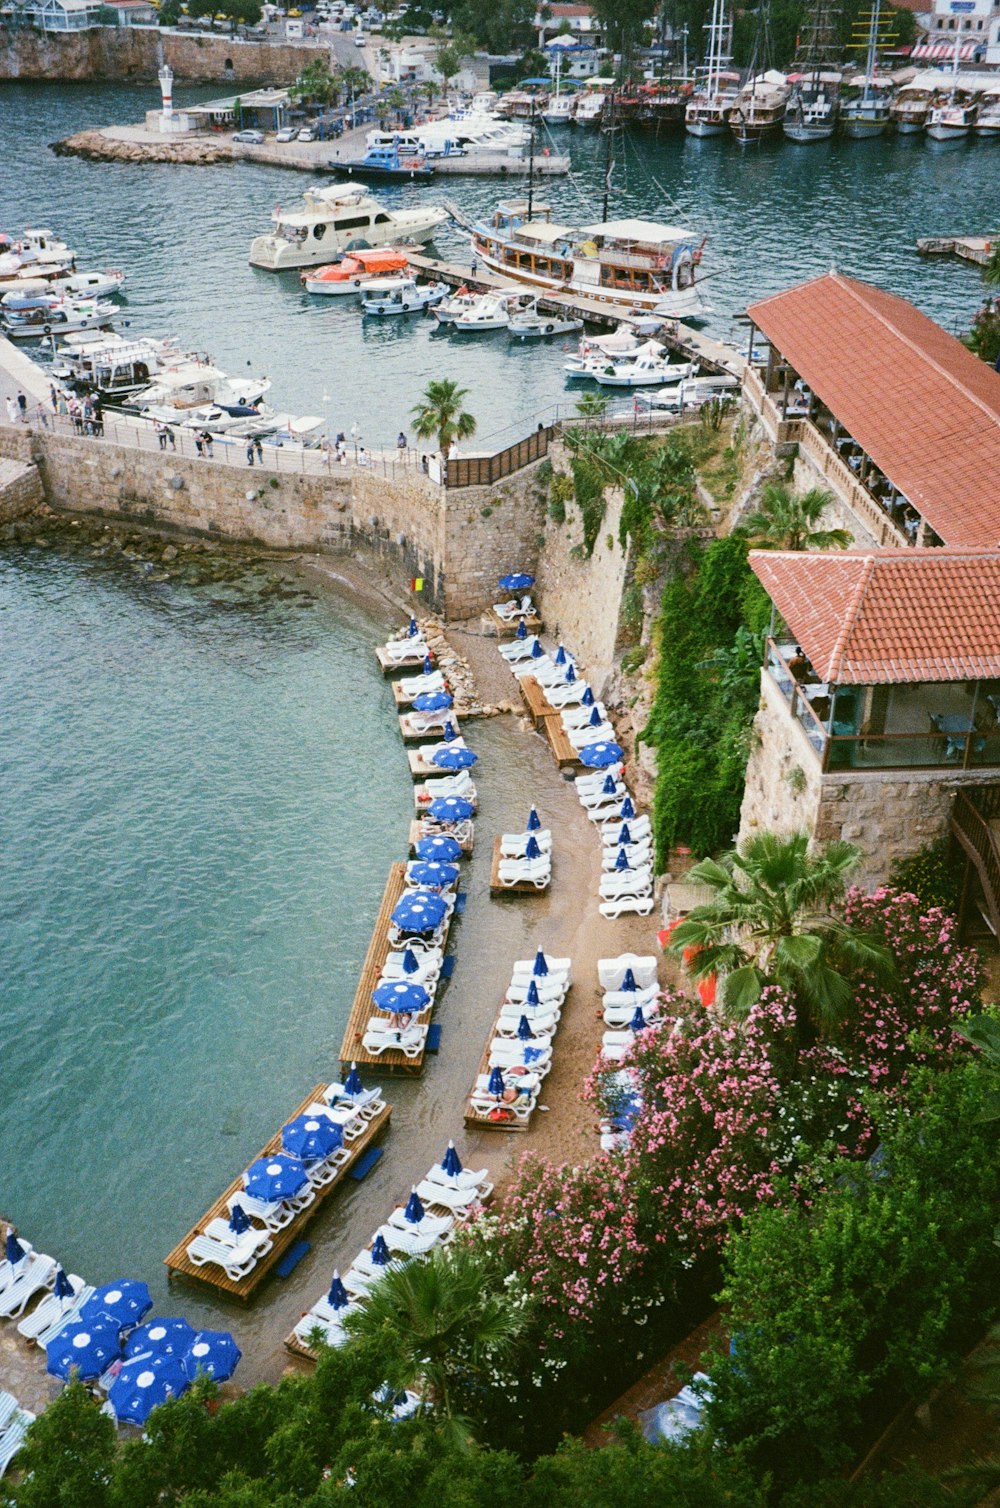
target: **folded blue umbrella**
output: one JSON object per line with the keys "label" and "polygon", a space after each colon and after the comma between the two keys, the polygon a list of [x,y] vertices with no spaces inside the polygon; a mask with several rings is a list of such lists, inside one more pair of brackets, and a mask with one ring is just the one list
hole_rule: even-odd
{"label": "folded blue umbrella", "polygon": [[202,1330],[196,1334],[188,1352],[181,1360],[186,1374],[194,1381],[200,1373],[210,1376],[217,1382],[224,1382],[232,1376],[241,1358],[242,1354],[232,1335],[224,1331]]}
{"label": "folded blue umbrella", "polygon": [[631,797],[627,794],[623,800],[619,815],[624,822],[634,818],[636,815],[635,809]]}
{"label": "folded blue umbrella", "polygon": [[292,1197],[302,1189],[308,1181],[304,1165],[300,1159],[284,1153],[278,1153],[254,1161],[243,1175],[245,1188],[249,1194],[268,1203]]}
{"label": "folded blue umbrella", "polygon": [[623,822],[617,841],[620,846],[631,845],[633,840],[627,822]]}
{"label": "folded blue umbrella", "polygon": [[544,1057],[547,1050],[546,1048],[525,1047],[523,1054],[523,1062],[526,1067],[530,1066]]}
{"label": "folded blue umbrella", "polygon": [[528,637],[528,632],[525,619],[522,617],[519,621],[515,634],[515,638],[522,641]]}
{"label": "folded blue umbrella", "polygon": [[406,931],[426,932],[435,930],[446,915],[447,907],[443,899],[438,895],[430,891],[416,890],[403,895],[391,914],[391,921],[398,927]]}
{"label": "folded blue umbrella", "polygon": [[531,649],[530,658],[535,659],[542,658],[545,653],[540,642],[536,637]]}
{"label": "folded blue umbrella", "polygon": [[5,1254],[7,1262],[12,1266],[23,1260],[27,1253],[13,1232],[8,1230],[5,1246]]}
{"label": "folded blue umbrella", "polygon": [[623,756],[623,749],[617,743],[600,741],[585,746],[580,752],[579,756],[582,763],[593,768],[605,768],[620,761]]}
{"label": "folded blue umbrella", "polygon": [[603,719],[597,706],[594,704],[588,722],[588,726],[594,727],[598,727],[602,725]]}
{"label": "folded blue umbrella", "polygon": [[526,994],[526,1004],[530,1006],[537,1007],[540,1003],[540,999],[536,982],[533,977],[529,984]]}
{"label": "folded blue umbrella", "polygon": [[541,829],[542,824],[536,809],[532,804],[528,816],[526,830],[530,832],[537,831]]}
{"label": "folded blue umbrella", "polygon": [[488,1082],[487,1089],[489,1095],[502,1096],[505,1086],[503,1074],[498,1065],[492,1069]]}
{"label": "folded blue umbrella", "polygon": [[196,1337],[195,1329],[182,1317],[158,1317],[137,1328],[126,1342],[124,1353],[126,1360],[151,1353],[155,1355],[175,1355],[184,1357]]}
{"label": "folded blue umbrella", "polygon": [[474,808],[472,803],[463,797],[448,796],[434,798],[429,805],[429,815],[436,820],[444,822],[458,822],[468,820],[473,816]]}
{"label": "folded blue umbrella", "polygon": [[420,964],[412,950],[408,947],[403,951],[402,966],[404,974],[411,975],[420,971]]}
{"label": "folded blue umbrella", "polygon": [[454,884],[460,874],[457,865],[433,861],[416,861],[409,867],[408,878],[422,886],[443,887]]}
{"label": "folded blue umbrella", "polygon": [[623,992],[635,992],[638,988],[634,973],[631,967],[626,969],[620,988]]}
{"label": "folded blue umbrella", "polygon": [[589,683],[582,694],[581,700],[582,705],[589,706],[594,705],[595,701],[594,693]]}
{"label": "folded blue umbrella", "polygon": [[500,577],[499,584],[502,590],[516,592],[525,591],[534,585],[535,578],[529,574],[521,572],[513,572]]}
{"label": "folded blue umbrella", "polygon": [[414,1012],[423,1009],[429,1002],[431,997],[428,992],[421,984],[401,981],[387,981],[377,987],[372,996],[374,1002],[379,1009],[400,1012]]}
{"label": "folded blue umbrella", "polygon": [[238,1237],[251,1228],[252,1222],[242,1206],[237,1201],[231,1208],[229,1223],[230,1230]]}
{"label": "folded blue umbrella", "polygon": [[119,1325],[119,1329],[130,1328],[141,1322],[152,1306],[152,1300],[145,1282],[122,1279],[97,1289],[81,1308],[80,1319],[89,1321],[104,1314]]}
{"label": "folded blue umbrella", "polygon": [[303,1114],[286,1123],[282,1129],[282,1146],[285,1151],[307,1162],[323,1160],[343,1145],[343,1132],[341,1126],[326,1114]]}
{"label": "folded blue umbrella", "polygon": [[617,788],[616,777],[608,773],[603,783],[602,790],[602,794],[609,795],[615,795]]}
{"label": "folded blue umbrella", "polygon": [[421,860],[429,862],[443,862],[452,863],[461,857],[462,849],[458,841],[449,835],[435,835],[418,840],[415,846],[416,855]]}
{"label": "folded blue umbrella", "polygon": [[574,666],[571,662],[566,668],[564,679],[565,683],[570,684],[576,681],[576,674]]}
{"label": "folded blue umbrella", "polygon": [[645,1030],[647,1025],[642,1008],[637,1006],[630,1021],[630,1030],[637,1032]]}
{"label": "folded blue umbrella", "polygon": [[409,1223],[418,1224],[425,1219],[425,1210],[414,1186],[404,1211],[404,1217]]}
{"label": "folded blue umbrella", "polygon": [[57,1270],[53,1292],[55,1297],[59,1300],[73,1299],[75,1292],[64,1270],[61,1265]]}
{"label": "folded blue umbrella", "polygon": [[416,697],[413,704],[415,710],[423,712],[430,712],[443,710],[453,706],[453,698],[447,691],[440,690],[421,694]]}
{"label": "folded blue umbrella", "polygon": [[180,1396],[190,1387],[191,1381],[184,1368],[180,1356],[155,1355],[151,1357],[137,1357],[124,1364],[108,1391],[108,1399],[119,1422],[125,1421],[144,1426],[154,1408],[161,1405],[171,1398]]}
{"label": "folded blue umbrella", "polygon": [[391,1255],[383,1236],[379,1232],[376,1236],[372,1247],[371,1260],[374,1265],[385,1266],[391,1262]]}
{"label": "folded blue umbrella", "polygon": [[331,1284],[327,1296],[327,1303],[334,1309],[339,1309],[348,1305],[350,1301],[349,1296],[342,1281],[338,1270],[335,1270],[332,1276]]}
{"label": "folded blue umbrella", "polygon": [[455,1177],[463,1171],[462,1164],[453,1141],[450,1140],[441,1164],[442,1170],[450,1177]]}
{"label": "folded blue umbrella", "polygon": [[[349,1074],[343,1085],[345,1096],[355,1097],[363,1093],[363,1085],[356,1064],[352,1061]],[[406,956],[412,958],[415,966],[416,962],[411,952],[407,949],[403,962],[404,970],[406,966]]]}
{"label": "folded blue umbrella", "polygon": [[568,657],[564,645],[560,642],[554,657],[554,664],[561,666],[566,665]]}
{"label": "folded blue umbrella", "polygon": [[74,1368],[82,1381],[98,1378],[121,1353],[120,1327],[115,1320],[105,1314],[95,1313],[85,1320],[82,1316],[67,1325],[50,1340],[46,1349],[48,1374],[68,1380]]}
{"label": "folded blue umbrella", "polygon": [[434,669],[433,658],[429,651],[425,656],[422,667],[422,673],[428,675],[432,673]]}
{"label": "folded blue umbrella", "polygon": [[439,768],[457,770],[469,768],[477,762],[478,756],[465,746],[449,744],[445,743],[435,750],[430,757],[430,762]]}
{"label": "folded blue umbrella", "polygon": [[534,962],[532,972],[535,977],[543,977],[548,975],[549,971],[546,958],[543,950],[539,948],[536,953]]}
{"label": "folded blue umbrella", "polygon": [[616,871],[623,871],[630,870],[632,866],[630,865],[627,852],[625,846],[620,846],[618,852],[614,867]]}
{"label": "folded blue umbrella", "polygon": [[419,631],[415,618],[411,615],[409,622],[407,634],[408,637],[415,637],[418,635]]}
{"label": "folded blue umbrella", "polygon": [[525,857],[529,860],[538,859],[541,855],[541,851],[537,841],[533,834],[528,838],[525,848]]}
{"label": "folded blue umbrella", "polygon": [[524,1041],[534,1040],[534,1033],[526,1016],[522,1014],[518,1023],[517,1036],[519,1040]]}

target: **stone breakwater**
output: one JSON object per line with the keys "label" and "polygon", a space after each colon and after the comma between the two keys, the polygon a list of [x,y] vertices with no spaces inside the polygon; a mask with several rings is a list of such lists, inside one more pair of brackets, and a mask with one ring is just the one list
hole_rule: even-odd
{"label": "stone breakwater", "polygon": [[165,137],[160,142],[132,141],[111,136],[99,129],[89,129],[52,144],[50,149],[58,156],[75,156],[91,161],[115,161],[127,163],[181,163],[202,165],[232,162],[236,155],[231,144],[225,140],[197,138],[189,140]]}
{"label": "stone breakwater", "polygon": [[521,711],[520,707],[513,702],[505,701],[489,702],[484,700],[477,687],[475,677],[469,662],[446,636],[442,622],[437,618],[429,617],[417,620],[423,636],[433,653],[436,666],[445,676],[454,698],[454,711],[459,718],[478,717],[491,717],[504,713]]}

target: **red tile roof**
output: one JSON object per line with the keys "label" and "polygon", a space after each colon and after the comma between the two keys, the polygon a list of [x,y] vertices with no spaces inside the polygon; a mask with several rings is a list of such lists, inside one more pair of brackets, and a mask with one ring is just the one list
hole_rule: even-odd
{"label": "red tile roof", "polygon": [[1000,375],[908,302],[883,291],[833,272],[748,307],[756,325],[948,546],[1000,546]]}
{"label": "red tile roof", "polygon": [[870,684],[1000,678],[1000,552],[932,548],[821,553],[750,551],[751,566],[820,679],[833,684]]}

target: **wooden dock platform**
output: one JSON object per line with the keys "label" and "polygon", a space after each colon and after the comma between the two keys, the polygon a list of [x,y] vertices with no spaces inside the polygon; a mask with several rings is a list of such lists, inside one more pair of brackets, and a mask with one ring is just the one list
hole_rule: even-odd
{"label": "wooden dock platform", "polygon": [[[402,714],[399,719],[400,731],[404,743],[425,743],[443,739],[444,735],[443,725],[433,727],[424,732],[417,733],[407,726],[405,719],[408,714]],[[461,731],[458,717],[452,712],[448,712],[453,731],[453,736],[459,736]]]}
{"label": "wooden dock platform", "polygon": [[[416,858],[416,845],[423,838],[437,834],[439,830],[436,824],[432,821],[426,824],[418,819],[410,823],[409,834],[409,851],[411,857]],[[474,840],[474,833],[471,822],[469,837],[457,839],[461,848],[463,856],[469,856],[473,852]]]}
{"label": "wooden dock platform", "polygon": [[560,719],[560,713],[548,700],[544,689],[533,676],[523,676],[517,678],[522,697],[533,725],[536,729],[541,731],[544,720],[553,717]]}
{"label": "wooden dock platform", "polygon": [[491,870],[490,885],[491,894],[498,895],[528,895],[539,896],[544,895],[549,887],[540,888],[529,881],[522,880],[510,885],[502,884],[499,875],[499,870],[501,859],[501,836],[497,835],[494,842]]}
{"label": "wooden dock platform", "polygon": [[533,613],[517,616],[512,619],[507,619],[498,614],[492,607],[486,615],[492,625],[496,630],[499,639],[511,638],[515,637],[522,616],[529,634],[536,634],[541,632],[543,628],[543,621],[538,614]]}
{"label": "wooden dock platform", "polygon": [[991,250],[991,238],[984,236],[958,236],[921,238],[916,241],[916,250],[922,255],[949,255],[984,266],[989,261]]}
{"label": "wooden dock platform", "polygon": [[408,656],[403,659],[390,659],[385,653],[383,646],[377,646],[375,652],[378,663],[384,674],[396,673],[401,670],[419,673],[424,663],[425,655],[423,651],[416,655]]}
{"label": "wooden dock platform", "polygon": [[560,715],[543,717],[541,729],[549,744],[561,772],[571,771],[574,775],[586,771],[578,751],[571,742],[562,723]]}
{"label": "wooden dock platform", "polygon": [[[415,810],[418,815],[425,815],[431,801],[444,793],[435,788],[439,782],[434,779],[430,779],[414,786],[414,800]],[[478,793],[474,784],[470,795],[463,797],[471,802],[474,815],[478,808]]]}
{"label": "wooden dock platform", "polygon": [[[169,1279],[179,1277],[207,1284],[218,1290],[247,1302],[332,1193],[339,1187],[357,1161],[389,1124],[393,1108],[386,1104],[352,1143],[344,1142],[350,1156],[329,1184],[316,1189],[315,1200],[285,1227],[271,1236],[272,1246],[245,1277],[235,1281],[220,1267],[214,1265],[196,1266],[188,1256],[187,1247],[215,1217],[229,1218],[228,1200],[243,1190],[243,1176],[237,1177],[165,1259]],[[305,1113],[309,1105],[321,1099],[328,1083],[324,1081],[316,1086],[290,1115],[288,1121]],[[266,1158],[281,1150],[281,1133],[280,1128],[247,1165],[258,1158]]]}
{"label": "wooden dock platform", "polygon": [[387,935],[391,914],[403,891],[405,883],[405,864],[395,863],[391,866],[388,880],[363,966],[340,1052],[341,1064],[346,1066],[354,1060],[361,1070],[368,1066],[381,1074],[419,1075],[423,1072],[425,1052],[415,1059],[406,1057],[401,1050],[390,1050],[378,1055],[371,1054],[363,1047],[363,1039],[369,1020],[376,1015],[384,1015],[374,1005],[372,997],[390,948]]}

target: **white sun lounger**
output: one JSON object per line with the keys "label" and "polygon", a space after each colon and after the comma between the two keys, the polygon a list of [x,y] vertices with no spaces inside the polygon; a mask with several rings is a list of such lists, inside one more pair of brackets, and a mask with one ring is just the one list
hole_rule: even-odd
{"label": "white sun lounger", "polygon": [[[317,1331],[322,1333],[321,1343],[335,1348],[347,1343],[348,1336],[340,1321],[325,1322],[311,1312],[301,1318],[294,1327],[293,1332],[301,1344],[307,1347],[311,1347],[313,1337]],[[338,1313],[343,1315],[361,1306],[355,1305],[346,1305]]]}
{"label": "white sun lounger", "polygon": [[495,1117],[494,1112],[502,1112],[503,1118],[524,1121],[529,1120],[537,1104],[537,1091],[533,1096],[510,1103],[503,1101],[498,1102],[495,1096],[484,1095],[474,1091],[469,1100],[469,1109],[475,1116],[485,1121]]}
{"label": "white sun lounger", "polygon": [[605,791],[603,783],[595,788],[577,793],[581,804],[586,811],[590,812],[598,808],[614,804],[617,810],[628,794],[628,787],[618,778],[613,791]]}
{"label": "white sun lounger", "polygon": [[390,1215],[388,1221],[395,1229],[421,1236],[429,1235],[442,1239],[449,1235],[453,1230],[455,1222],[453,1215],[431,1215],[426,1213],[420,1222],[416,1223],[405,1220],[405,1206],[397,1206]]}
{"label": "white sun lounger", "polygon": [[272,1233],[284,1228],[294,1219],[296,1212],[283,1200],[265,1201],[257,1198],[242,1190],[228,1198],[227,1206],[231,1213],[233,1208],[237,1203],[243,1210],[245,1214],[263,1223]]}
{"label": "white sun lounger", "polygon": [[401,679],[398,684],[402,694],[408,698],[445,689],[445,678],[441,670],[434,670],[428,673]]}
{"label": "white sun lounger", "polygon": [[423,985],[432,993],[440,979],[443,956],[439,948],[426,955],[415,953],[419,968],[415,972],[407,973],[402,964],[403,951],[395,950],[388,955],[380,976],[379,983],[387,982],[396,983],[400,981]]}
{"label": "white sun lounger", "polygon": [[535,889],[540,890],[547,888],[551,882],[552,874],[551,857],[544,855],[537,859],[501,859],[498,866],[497,876],[499,884],[503,887],[511,887],[517,884],[530,883]]}
{"label": "white sun lounger", "polygon": [[652,887],[652,870],[648,865],[634,870],[615,870],[609,873],[602,873],[599,884],[600,897],[604,899],[612,899],[619,895],[641,893]]}
{"label": "white sun lounger", "polygon": [[85,1281],[77,1275],[70,1274],[67,1279],[73,1291],[72,1297],[59,1298],[53,1293],[49,1294],[37,1305],[33,1311],[19,1322],[17,1327],[19,1335],[32,1342],[52,1325],[66,1317],[69,1312],[77,1304],[80,1295],[86,1286]]}
{"label": "white sun lounger", "polygon": [[493,609],[497,616],[509,622],[522,616],[531,616],[535,614],[535,608],[531,596],[527,594],[500,604],[494,604]]}
{"label": "white sun lounger", "polygon": [[[537,1096],[541,1081],[540,1076],[532,1070],[524,1073],[512,1076],[509,1083],[505,1083],[505,1087],[517,1089],[520,1096],[525,1098]],[[491,1094],[488,1087],[491,1074],[485,1073],[477,1075],[473,1090],[473,1094],[478,1097],[487,1097],[495,1101],[495,1096]]]}
{"label": "white sun lounger", "polygon": [[96,1290],[92,1285],[85,1285],[73,1303],[62,1316],[56,1319],[36,1337],[36,1343],[41,1349],[46,1350],[53,1339],[59,1334],[71,1323],[77,1319],[83,1306]]}
{"label": "white sun lounger", "polygon": [[387,641],[382,647],[383,653],[388,660],[395,661],[404,661],[415,657],[419,654],[422,658],[428,654],[428,645],[421,635]]}
{"label": "white sun lounger", "polygon": [[625,953],[615,958],[598,960],[598,977],[601,989],[605,991],[620,989],[624,980],[626,972],[631,969],[636,982],[641,990],[657,982],[657,961],[654,956]]}
{"label": "white sun lounger", "polygon": [[267,1231],[252,1227],[238,1236],[231,1230],[228,1220],[220,1216],[215,1218],[206,1225],[203,1234],[210,1239],[235,1251],[252,1251],[255,1256],[260,1255],[271,1249],[272,1243]]}
{"label": "white sun lounger", "polygon": [[[642,842],[624,845],[627,860],[632,869],[649,866],[652,861],[652,849],[650,840],[643,840]],[[620,849],[609,846],[602,849],[602,871],[607,872],[614,872]]]}
{"label": "white sun lounger", "polygon": [[464,1219],[479,1202],[478,1191],[474,1189],[468,1190],[449,1189],[441,1185],[424,1180],[417,1187],[417,1195],[425,1205],[447,1209],[457,1219]]}
{"label": "white sun lounger", "polygon": [[655,982],[650,986],[634,991],[617,990],[604,992],[602,1004],[604,1009],[625,1009],[631,1005],[633,1011],[638,1005],[644,1009],[658,1002],[659,985]]}
{"label": "white sun lounger", "polygon": [[441,1243],[441,1239],[437,1234],[409,1232],[388,1223],[379,1227],[376,1236],[381,1235],[390,1250],[404,1253],[411,1256],[424,1255]]}
{"label": "white sun lounger", "polygon": [[489,1170],[485,1168],[477,1170],[463,1168],[458,1174],[452,1175],[447,1174],[438,1162],[429,1169],[425,1181],[461,1191],[476,1190],[481,1198],[486,1199],[493,1190],[493,1185],[489,1179]]}
{"label": "white sun lounger", "polygon": [[552,854],[552,834],[550,829],[541,829],[533,832],[513,833],[506,833],[501,836],[500,852],[502,857],[509,858],[522,858],[529,841],[534,838],[542,854]]}
{"label": "white sun lounger", "polygon": [[550,975],[539,978],[521,975],[514,976],[508,986],[504,998],[505,1002],[524,1005],[533,983],[540,1003],[541,1007],[562,1005],[570,985],[564,980]]}
{"label": "white sun lounger", "polygon": [[585,694],[589,687],[589,683],[582,679],[577,679],[571,682],[565,682],[560,686],[551,687],[546,690],[546,697],[552,707],[557,710],[580,705]]}
{"label": "white sun lounger", "polygon": [[468,770],[464,769],[448,774],[427,777],[423,783],[428,793],[428,800],[451,795],[468,796],[471,801],[477,797],[474,782]]}
{"label": "white sun lounger", "polygon": [[23,1445],[29,1429],[35,1419],[35,1415],[25,1410],[20,1410],[14,1416],[0,1439],[0,1478],[2,1478],[11,1462]]}
{"label": "white sun lounger", "polygon": [[597,792],[603,784],[609,774],[616,780],[621,778],[623,771],[623,766],[620,761],[603,769],[590,772],[575,777],[573,782],[578,794]]}
{"label": "white sun lounger", "polygon": [[524,639],[501,644],[498,651],[508,663],[512,664],[522,661],[531,657],[535,646],[539,641],[537,635],[530,635]]}
{"label": "white sun lounger", "polygon": [[[608,720],[605,706],[603,702],[595,699],[591,705],[574,705],[563,708],[561,712],[561,722],[567,730],[578,728],[586,725],[590,720],[595,707],[602,721]],[[570,686],[574,686],[578,683],[574,682]]]}
{"label": "white sun lounger", "polygon": [[[494,1036],[490,1044],[489,1067],[500,1066],[503,1070],[515,1066],[527,1068],[541,1079],[547,1076],[551,1068],[552,1052],[551,1046],[535,1040],[524,1042],[515,1037]],[[538,1054],[529,1063],[525,1061],[527,1048]]]}
{"label": "white sun lounger", "polygon": [[578,729],[564,730],[565,736],[573,748],[579,751],[596,742],[606,742],[615,740],[615,730],[612,724],[606,721],[597,726],[586,726]]}
{"label": "white sun lounger", "polygon": [[[557,957],[543,953],[548,972],[542,979],[552,982],[562,982],[568,987],[572,978],[572,959]],[[516,981],[522,976],[529,978],[533,977],[534,959],[515,961],[512,972],[513,977]]]}
{"label": "white sun lounger", "polygon": [[627,913],[637,914],[641,916],[647,916],[651,914],[654,904],[653,897],[650,893],[642,896],[621,896],[614,900],[601,902],[598,908],[601,915],[607,919],[614,920]]}
{"label": "white sun lounger", "polygon": [[26,1259],[32,1255],[34,1249],[28,1241],[19,1241],[25,1255],[14,1266],[5,1259],[0,1260],[0,1294],[12,1284],[16,1277],[26,1271],[27,1264]]}
{"label": "white sun lounger", "polygon": [[361,1090],[358,1095],[349,1095],[342,1083],[335,1081],[328,1085],[322,1096],[323,1101],[327,1108],[335,1110],[354,1109],[364,1120],[369,1121],[377,1115],[384,1106],[381,1086]]}
{"label": "white sun lounger", "polygon": [[511,1039],[516,1039],[521,1015],[526,1014],[533,1031],[537,1038],[545,1039],[553,1036],[558,1028],[559,1012],[538,1012],[534,1014],[529,1010],[525,1011],[524,1006],[514,1006],[511,1014],[501,1014],[495,1023],[494,1030],[496,1036]]}
{"label": "white sun lounger", "polygon": [[651,837],[651,824],[649,816],[645,814],[640,814],[633,818],[623,819],[620,815],[616,815],[613,821],[607,821],[601,831],[602,843],[606,846],[617,847],[622,826],[627,824],[632,842],[640,842]]}
{"label": "white sun lounger", "polygon": [[397,1050],[403,1052],[406,1057],[414,1059],[418,1057],[423,1049],[428,1029],[426,1025],[412,1025],[401,1032],[394,1029],[387,1031],[373,1030],[373,1020],[363,1038],[363,1045],[370,1054],[377,1057],[386,1051]]}
{"label": "white sun lounger", "polygon": [[[225,1244],[204,1234],[196,1236],[187,1247],[188,1257],[195,1266],[214,1265],[221,1267],[233,1281],[238,1281],[249,1274],[261,1256],[271,1249],[272,1244],[265,1234],[255,1230],[246,1233],[237,1245]],[[266,1245],[260,1246],[259,1237],[265,1235]]]}
{"label": "white sun lounger", "polygon": [[44,1254],[32,1253],[27,1263],[22,1271],[0,1296],[0,1318],[16,1318],[22,1315],[28,1303],[37,1293],[53,1287],[58,1265],[54,1259]]}
{"label": "white sun lounger", "polygon": [[16,1397],[8,1392],[0,1389],[0,1436],[4,1432],[15,1415],[19,1410],[20,1406]]}

